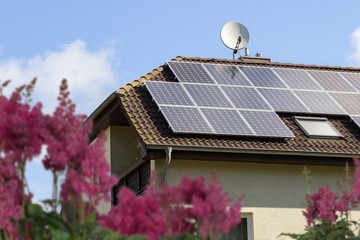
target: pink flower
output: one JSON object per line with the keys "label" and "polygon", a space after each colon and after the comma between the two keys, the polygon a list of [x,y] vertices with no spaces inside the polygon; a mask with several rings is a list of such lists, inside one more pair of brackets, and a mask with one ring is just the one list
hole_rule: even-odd
{"label": "pink flower", "polygon": [[306,211],[302,211],[307,220],[309,227],[313,223],[315,218],[320,218],[335,223],[338,217],[337,211],[343,212],[349,210],[349,204],[354,202],[350,195],[345,191],[343,196],[339,202],[336,202],[339,197],[327,186],[325,187],[321,187],[317,193],[307,195],[307,201],[308,205]]}
{"label": "pink flower", "polygon": [[116,178],[110,175],[110,167],[105,157],[105,149],[104,145],[106,138],[104,134],[100,133],[96,140],[92,144],[88,144],[88,136],[92,127],[92,123],[88,123],[82,126],[85,119],[84,115],[75,115],[75,106],[69,98],[66,80],[63,80],[60,89],[59,104],[52,116],[46,116],[46,120],[48,132],[46,136],[47,148],[47,155],[43,161],[44,167],[50,170],[56,175],[65,171],[65,180],[61,186],[61,196],[64,201],[80,198],[86,194],[88,202],[92,207],[97,205],[101,199],[110,201],[110,196],[111,188],[116,182]]}
{"label": "pink flower", "polygon": [[[30,198],[24,195],[24,200],[22,200],[24,188],[19,175],[20,169],[24,169],[27,161],[31,161],[36,155],[40,154],[42,144],[44,144],[45,124],[41,110],[41,105],[39,103],[32,107],[25,103],[21,103],[21,97],[19,93],[14,92],[9,100],[6,96],[0,96],[0,186],[0,229],[3,229],[5,236],[15,239],[17,238],[17,225],[16,221],[19,220],[22,214],[22,201],[27,202]],[[32,194],[28,193],[29,197]]]}
{"label": "pink flower", "polygon": [[356,197],[359,202],[360,200],[360,161],[356,158],[355,157],[353,158],[356,168],[354,175],[355,179],[355,183],[352,190]]}
{"label": "pink flower", "polygon": [[162,236],[166,233],[167,229],[164,220],[161,216],[159,212],[159,207],[156,200],[150,199],[142,197],[136,197],[135,194],[126,188],[122,188],[118,194],[119,203],[117,207],[112,207],[110,213],[106,215],[101,217],[101,225],[110,229],[114,231],[119,231],[123,234],[127,235],[138,234],[147,235],[150,239],[155,240]]}
{"label": "pink flower", "polygon": [[125,188],[122,188],[118,195],[119,205],[113,207],[108,215],[102,216],[101,225],[114,230],[118,230],[122,233],[127,235],[134,234],[146,234],[152,239],[157,239],[161,236],[173,237],[183,233],[195,231],[197,226],[200,235],[205,238],[209,236],[219,236],[221,232],[226,232],[240,222],[241,218],[240,214],[242,198],[239,198],[231,207],[232,199],[224,191],[214,177],[209,183],[205,183],[205,177],[199,177],[194,180],[184,176],[180,184],[176,186],[170,186],[166,184],[159,186],[153,184],[149,186],[144,195],[136,198],[135,195]]}
{"label": "pink flower", "polygon": [[358,204],[358,202],[356,198],[354,193],[349,193],[345,190],[344,192],[343,190],[343,194],[339,202],[337,203],[336,208],[339,212],[347,212],[351,210],[352,208],[356,208]]}
{"label": "pink flower", "polygon": [[0,96],[0,141],[3,145],[3,151],[6,153],[13,153],[15,161],[20,161],[25,159],[28,161],[41,152],[41,147],[44,141],[44,137],[45,127],[41,109],[41,104],[39,103],[32,108],[27,104],[20,103],[21,98],[18,92],[14,92],[9,100],[4,96]]}
{"label": "pink flower", "polygon": [[19,220],[21,216],[22,212],[21,197],[21,184],[20,179],[17,174],[17,169],[14,161],[11,155],[7,155],[4,157],[0,157],[0,220],[0,229],[3,229],[6,236],[16,238],[17,234],[17,226],[15,221]]}
{"label": "pink flower", "polygon": [[[183,176],[182,187],[183,189],[189,187],[184,184],[186,183],[192,185],[195,191],[192,195],[191,204],[192,202],[191,214],[192,218],[197,219],[197,223],[199,226],[199,232],[202,237],[213,236],[219,236],[221,232],[227,233],[233,227],[240,222],[241,218],[240,213],[242,196],[231,207],[232,200],[228,195],[228,193],[224,192],[218,181],[216,179],[214,175],[208,184],[204,184],[204,179],[200,177],[189,182],[188,178]],[[183,190],[183,192],[188,192]]]}

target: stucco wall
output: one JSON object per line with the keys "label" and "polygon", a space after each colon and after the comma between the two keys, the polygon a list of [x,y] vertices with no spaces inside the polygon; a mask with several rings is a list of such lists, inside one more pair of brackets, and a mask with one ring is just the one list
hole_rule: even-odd
{"label": "stucco wall", "polygon": [[129,167],[136,159],[140,157],[140,148],[138,148],[138,143],[134,131],[128,126],[110,126],[110,138],[108,138],[110,141],[111,153],[110,151],[111,161],[111,165],[112,173],[117,174]]}
{"label": "stucco wall", "polygon": [[[276,238],[281,232],[302,232],[306,222],[301,212],[303,209],[301,204],[305,203],[304,197],[307,192],[307,186],[305,178],[302,174],[303,166],[297,165],[273,164],[246,163],[228,162],[219,162],[179,160],[173,159],[168,169],[167,178],[168,183],[173,184],[177,184],[180,180],[182,175],[186,174],[190,177],[194,178],[199,175],[210,177],[212,172],[216,172],[216,176],[226,191],[230,193],[231,197],[236,198],[244,194],[244,196],[242,212],[251,213],[253,220],[253,239],[259,240],[272,239],[287,239],[285,238]],[[336,192],[336,182],[343,177],[344,167],[322,166],[306,166],[311,172],[313,180],[311,188],[314,191],[328,183],[331,188]],[[161,172],[163,161],[156,161],[155,166],[157,173]],[[352,214],[353,219],[359,219],[360,215],[358,211]]]}
{"label": "stucco wall", "polygon": [[[105,133],[107,140],[105,143],[105,148],[106,150],[105,155],[108,163],[110,164],[111,149],[110,146],[110,127],[108,127],[105,131]],[[104,214],[110,211],[111,205],[111,203],[109,202],[101,201],[98,206],[97,209],[100,214]]]}
{"label": "stucco wall", "polygon": [[[136,137],[133,131],[130,127],[124,126],[110,126],[105,130],[105,134],[107,138],[105,145],[106,151],[105,155],[108,162],[111,166],[111,173],[116,175],[130,166],[140,155],[140,150],[137,146],[137,142]],[[101,214],[109,211],[111,207],[111,203],[102,201],[99,205],[98,210]]]}

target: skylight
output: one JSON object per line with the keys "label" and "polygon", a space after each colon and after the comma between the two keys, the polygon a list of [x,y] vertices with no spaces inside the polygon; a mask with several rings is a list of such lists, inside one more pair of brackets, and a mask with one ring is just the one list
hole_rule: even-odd
{"label": "skylight", "polygon": [[328,120],[327,118],[315,117],[303,117],[298,116],[294,117],[295,121],[298,125],[305,133],[308,137],[315,138],[342,138],[342,136],[336,129]]}

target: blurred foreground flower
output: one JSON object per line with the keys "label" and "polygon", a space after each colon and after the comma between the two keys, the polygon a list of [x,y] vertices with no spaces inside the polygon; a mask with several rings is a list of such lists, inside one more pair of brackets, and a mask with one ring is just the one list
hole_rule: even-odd
{"label": "blurred foreground flower", "polygon": [[135,234],[144,234],[155,240],[162,236],[173,237],[178,236],[185,232],[190,232],[194,234],[200,234],[203,238],[216,239],[223,233],[228,233],[230,229],[240,222],[241,218],[240,213],[242,196],[229,207],[233,200],[223,190],[214,176],[207,184],[204,177],[199,177],[193,180],[185,176],[177,186],[161,185],[155,185],[154,182],[148,188],[143,196],[137,197],[130,190],[123,188],[118,192],[119,205],[113,207],[108,215],[102,216],[101,221],[101,225],[115,231],[118,230],[124,234],[128,235]]}

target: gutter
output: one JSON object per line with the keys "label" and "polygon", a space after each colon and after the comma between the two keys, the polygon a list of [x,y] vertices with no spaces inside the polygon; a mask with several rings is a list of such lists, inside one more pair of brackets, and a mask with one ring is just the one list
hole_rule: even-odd
{"label": "gutter", "polygon": [[[197,146],[191,145],[187,146],[181,145],[156,144],[146,144],[145,147],[146,149],[157,150],[162,150],[170,148],[175,151],[190,151],[209,152],[232,153],[237,153],[260,154],[282,155],[305,156],[329,157],[341,157],[345,158],[360,157],[360,152],[355,154],[344,153],[338,152],[316,152],[288,150],[284,150],[262,149],[240,148],[222,147],[217,147]],[[171,158],[171,151],[170,156]]]}

